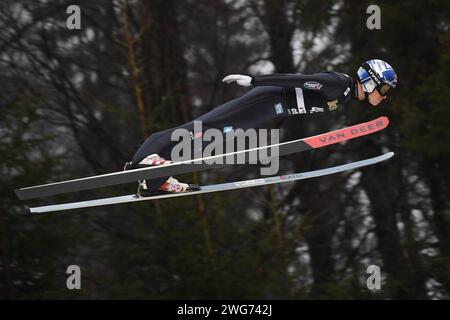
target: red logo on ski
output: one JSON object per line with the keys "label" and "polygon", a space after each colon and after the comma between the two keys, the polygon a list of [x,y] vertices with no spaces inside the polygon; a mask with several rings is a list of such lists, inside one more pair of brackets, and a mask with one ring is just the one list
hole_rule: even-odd
{"label": "red logo on ski", "polygon": [[314,136],[309,138],[305,138],[304,141],[313,148],[317,148],[341,142],[347,140],[370,134],[374,132],[379,131],[387,127],[389,121],[387,117],[381,117],[374,120],[356,125],[322,134]]}

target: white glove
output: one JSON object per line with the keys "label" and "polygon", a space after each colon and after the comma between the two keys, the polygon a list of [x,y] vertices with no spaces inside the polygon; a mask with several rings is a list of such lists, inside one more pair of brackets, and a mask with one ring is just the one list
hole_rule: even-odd
{"label": "white glove", "polygon": [[240,75],[237,74],[233,75],[229,75],[225,77],[222,81],[228,83],[230,83],[236,81],[239,85],[246,86],[250,86],[251,84],[252,77],[244,75]]}

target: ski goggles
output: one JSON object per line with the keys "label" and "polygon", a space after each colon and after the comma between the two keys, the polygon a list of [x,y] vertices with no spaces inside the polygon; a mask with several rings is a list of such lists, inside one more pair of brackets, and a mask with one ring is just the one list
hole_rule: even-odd
{"label": "ski goggles", "polygon": [[366,92],[370,93],[374,90],[376,89],[381,96],[385,97],[390,89],[392,89],[390,85],[386,83],[383,83],[381,79],[372,69],[367,63],[366,63],[362,65],[362,67],[369,75],[371,79],[371,80],[367,81],[363,84],[362,84]]}
{"label": "ski goggles", "polygon": [[389,84],[384,84],[380,86],[375,87],[381,96],[386,96],[388,91],[392,88],[391,87]]}
{"label": "ski goggles", "polygon": [[361,85],[363,86],[365,92],[371,93],[372,92],[376,89],[381,96],[386,96],[389,91],[391,88],[392,87],[388,84],[384,84],[377,86],[375,82],[371,80],[370,80]]}

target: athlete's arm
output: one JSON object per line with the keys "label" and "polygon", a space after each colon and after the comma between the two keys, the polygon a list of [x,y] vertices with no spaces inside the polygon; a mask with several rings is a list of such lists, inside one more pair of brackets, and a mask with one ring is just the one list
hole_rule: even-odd
{"label": "athlete's arm", "polygon": [[272,86],[291,87],[295,87],[304,89],[308,90],[312,90],[331,89],[342,85],[340,79],[336,77],[335,73],[323,72],[325,73],[309,74],[272,74],[268,75],[256,76],[252,77],[251,84],[255,86]]}
{"label": "athlete's arm", "polygon": [[298,88],[309,90],[324,91],[333,91],[336,89],[340,90],[343,85],[343,75],[338,76],[338,74],[333,72],[322,72],[324,73],[310,74],[273,74],[250,77],[246,75],[230,75],[224,78],[222,82],[230,83],[236,81],[239,85],[248,86],[252,85],[257,86],[274,86]]}

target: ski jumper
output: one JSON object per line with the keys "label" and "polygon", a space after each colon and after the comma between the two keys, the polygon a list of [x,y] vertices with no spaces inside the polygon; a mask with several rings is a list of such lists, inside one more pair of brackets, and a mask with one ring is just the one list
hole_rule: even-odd
{"label": "ski jumper", "polygon": [[[296,74],[275,74],[252,77],[251,84],[255,87],[244,95],[218,106],[209,112],[190,122],[180,126],[152,134],[139,148],[132,159],[131,169],[136,168],[139,162],[151,154],[156,153],[165,159],[170,160],[172,149],[179,141],[171,141],[171,134],[176,129],[183,128],[191,132],[194,132],[194,121],[202,121],[202,130],[213,128],[225,132],[229,129],[241,129],[246,130],[251,128],[260,129],[271,120],[297,115],[332,111],[340,109],[352,98],[356,98],[356,90],[354,81],[348,76],[342,73],[334,72],[324,72],[310,75]],[[168,177],[146,180],[148,190],[155,190],[169,178]]]}

